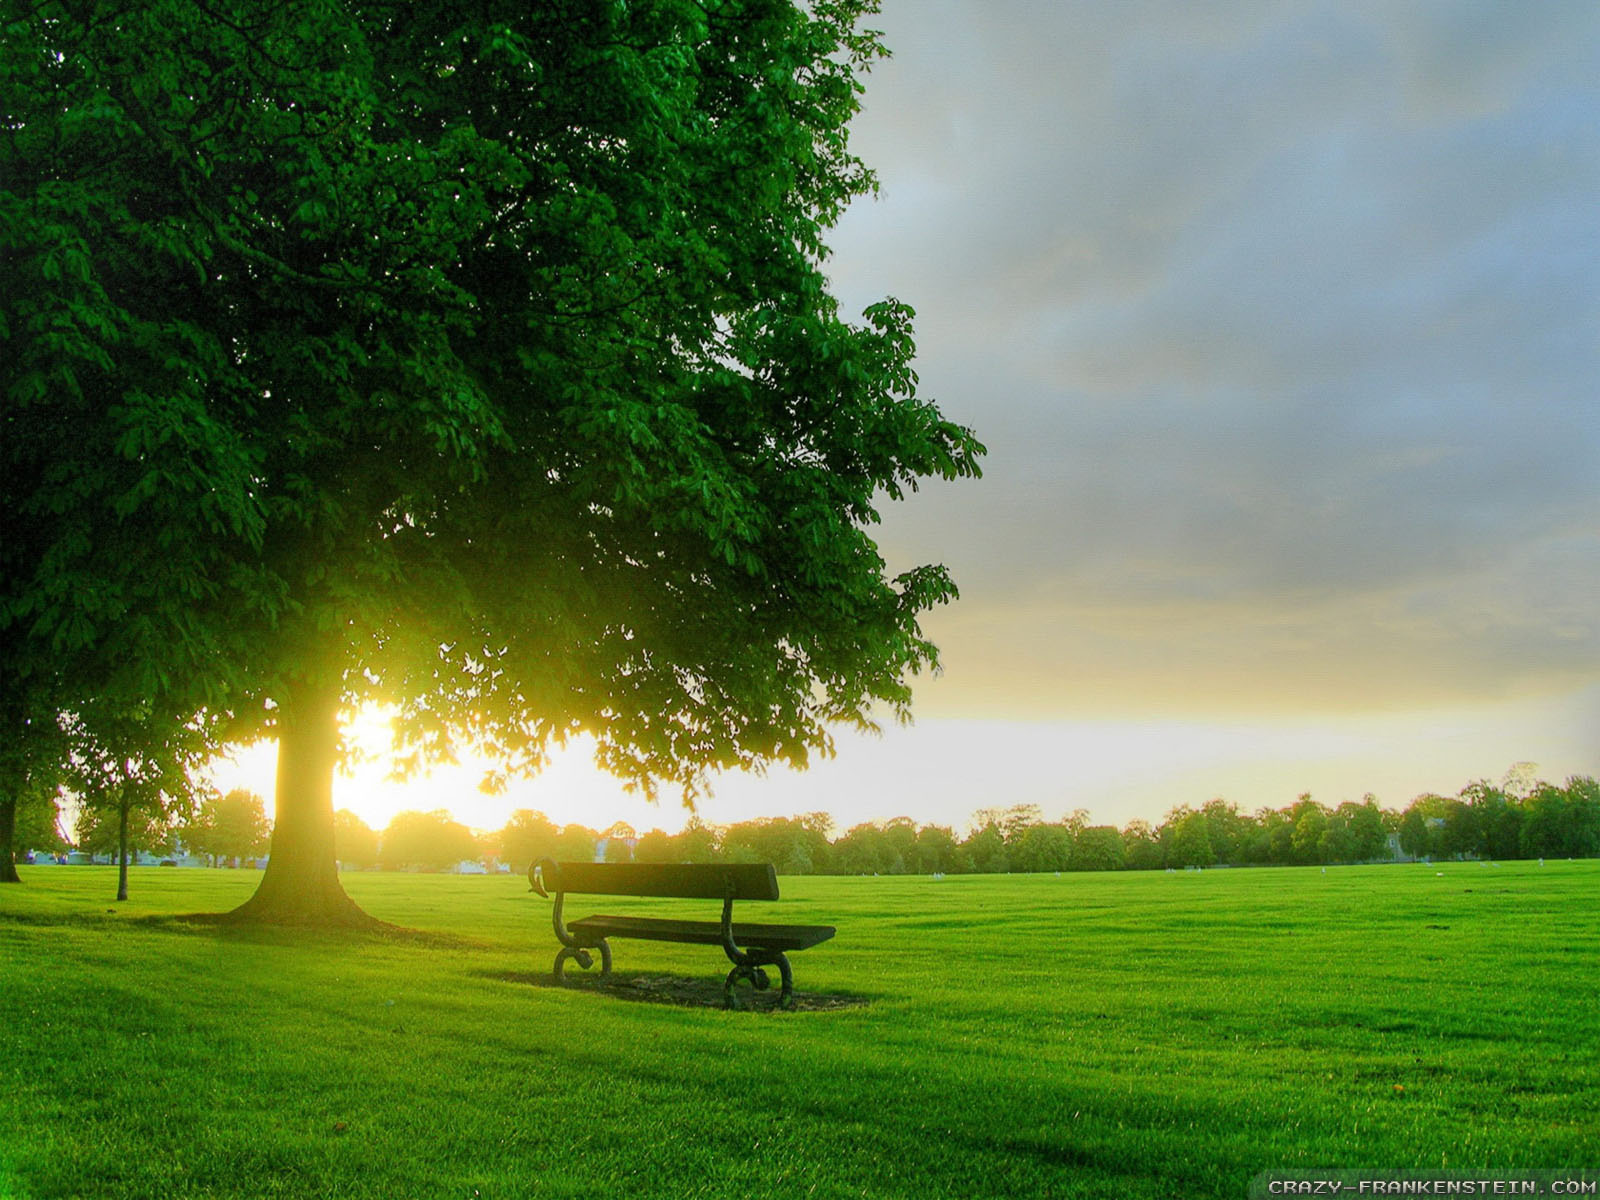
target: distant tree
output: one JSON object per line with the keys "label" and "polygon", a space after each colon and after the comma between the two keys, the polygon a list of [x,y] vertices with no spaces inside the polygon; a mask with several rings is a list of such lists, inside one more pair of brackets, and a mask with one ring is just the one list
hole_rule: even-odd
{"label": "distant tree", "polygon": [[267,849],[271,826],[266,816],[263,798],[248,789],[236,788],[221,796],[209,795],[202,799],[193,815],[182,824],[180,835],[184,845],[192,852],[210,858],[214,867],[219,859],[247,859],[257,857]]}
{"label": "distant tree", "polygon": [[1408,855],[1414,858],[1432,857],[1441,852],[1438,843],[1438,829],[1442,823],[1447,799],[1436,794],[1428,793],[1415,797],[1402,815],[1399,831],[1401,848]]}
{"label": "distant tree", "polygon": [[1348,863],[1356,860],[1356,840],[1350,828],[1348,810],[1354,806],[1347,802],[1338,808],[1326,814],[1326,825],[1320,841],[1320,861],[1324,863]]}
{"label": "distant tree", "polygon": [[885,873],[896,875],[910,873],[916,870],[918,833],[915,821],[911,817],[899,816],[883,822],[881,826],[886,863]]}
{"label": "distant tree", "polygon": [[1024,803],[1003,807],[990,807],[979,809],[973,816],[974,828],[980,828],[991,825],[997,828],[1009,844],[1015,841],[1030,826],[1042,823],[1044,819],[1043,811],[1038,804]]}
{"label": "distant tree", "polygon": [[1564,790],[1566,803],[1565,812],[1565,830],[1570,853],[1576,857],[1600,857],[1600,782],[1590,776],[1573,776],[1568,779]]}
{"label": "distant tree", "polygon": [[1478,809],[1466,800],[1458,797],[1447,799],[1443,802],[1441,815],[1443,823],[1437,829],[1434,840],[1439,854],[1445,857],[1459,859],[1478,852],[1482,839]]}
{"label": "distant tree", "polygon": [[1121,833],[1126,856],[1124,865],[1131,870],[1145,870],[1158,869],[1163,866],[1163,851],[1160,841],[1147,822],[1141,819],[1133,819]]}
{"label": "distant tree", "polygon": [[1077,871],[1107,871],[1123,869],[1127,859],[1123,835],[1114,826],[1090,826],[1079,831],[1073,841],[1069,863],[1070,869]]}
{"label": "distant tree", "polygon": [[1535,793],[1541,785],[1537,772],[1537,764],[1529,761],[1519,761],[1511,766],[1504,775],[1498,791],[1510,799],[1524,801]]}
{"label": "distant tree", "polygon": [[517,873],[525,873],[531,864],[547,857],[557,857],[557,847],[561,834],[560,829],[542,812],[520,808],[512,813],[498,834],[499,856]]}
{"label": "distant tree", "polygon": [[444,809],[429,812],[407,811],[396,814],[382,833],[379,845],[379,861],[387,869],[419,868],[429,870],[443,870],[465,861],[475,861],[481,854],[476,840],[466,826],[456,821]]}
{"label": "distant tree", "polygon": [[1522,807],[1523,817],[1520,839],[1523,856],[1529,858],[1562,856],[1565,850],[1563,832],[1566,798],[1564,790],[1547,783],[1525,799]]}
{"label": "distant tree", "polygon": [[1373,795],[1368,792],[1360,803],[1348,802],[1341,804],[1338,813],[1349,836],[1348,861],[1372,861],[1389,857],[1388,834],[1382,811]]}
{"label": "distant tree", "polygon": [[1006,837],[999,826],[993,822],[988,822],[973,830],[963,842],[962,849],[971,864],[971,870],[977,873],[1006,873],[1009,869],[1009,854]]}
{"label": "distant tree", "polygon": [[1600,785],[1590,776],[1573,776],[1564,788],[1545,782],[1538,783],[1522,803],[1523,818],[1521,836],[1524,855],[1528,857],[1588,857],[1600,855]]}
{"label": "distant tree", "polygon": [[826,814],[814,813],[798,818],[762,818],[730,825],[722,834],[722,852],[730,861],[751,862],[771,862],[781,874],[810,874],[827,868],[832,851],[826,837],[826,830],[831,822]]}
{"label": "distant tree", "polygon": [[1238,812],[1236,806],[1220,798],[1216,798],[1207,802],[1200,811],[1205,818],[1208,836],[1218,862],[1237,863],[1245,861],[1250,822]]}
{"label": "distant tree", "polygon": [[595,832],[579,824],[570,823],[563,827],[555,843],[552,856],[559,861],[590,862],[594,860],[598,838]]}
{"label": "distant tree", "polygon": [[1523,814],[1522,807],[1523,798],[1513,798],[1504,788],[1481,780],[1468,784],[1460,793],[1460,800],[1471,807],[1477,838],[1470,852],[1487,859],[1509,859],[1521,857],[1520,837]]}
{"label": "distant tree", "polygon": [[634,851],[635,861],[642,863],[669,863],[677,861],[674,851],[673,838],[659,828],[653,828],[640,837]]}
{"label": "distant tree", "polygon": [[627,863],[633,861],[633,848],[630,844],[629,840],[621,836],[611,835],[604,838],[604,861],[611,863]]}
{"label": "distant tree", "polygon": [[893,859],[893,850],[880,825],[873,822],[865,822],[852,827],[832,845],[832,860],[836,871],[846,874],[890,874]]}
{"label": "distant tree", "polygon": [[1274,864],[1289,864],[1295,860],[1293,843],[1296,821],[1293,810],[1287,808],[1272,811],[1264,816],[1261,823],[1265,841],[1265,857],[1263,861]]}
{"label": "distant tree", "polygon": [[1213,866],[1218,859],[1210,838],[1209,823],[1204,813],[1180,808],[1170,815],[1164,827],[1170,833],[1165,842],[1167,865],[1174,867]]}
{"label": "distant tree", "polygon": [[1401,850],[1407,855],[1413,858],[1421,858],[1427,856],[1431,849],[1431,841],[1425,815],[1421,807],[1414,802],[1403,813],[1399,831],[1399,842]]}
{"label": "distant tree", "polygon": [[334,814],[335,847],[338,861],[341,867],[348,869],[365,869],[377,866],[379,859],[379,835],[360,816],[348,809],[339,809]]}
{"label": "distant tree", "polygon": [[1011,871],[1036,873],[1066,870],[1070,862],[1073,845],[1072,832],[1064,825],[1042,823],[1029,826],[1018,835],[1014,843],[1008,846],[1008,860]]}
{"label": "distant tree", "polygon": [[957,873],[963,870],[963,857],[952,829],[945,826],[929,825],[918,829],[916,847],[916,871],[923,874],[944,873]]}
{"label": "distant tree", "polygon": [[683,830],[672,838],[675,861],[690,863],[707,863],[715,860],[718,853],[718,836],[716,830],[707,825],[697,814],[688,819]]}

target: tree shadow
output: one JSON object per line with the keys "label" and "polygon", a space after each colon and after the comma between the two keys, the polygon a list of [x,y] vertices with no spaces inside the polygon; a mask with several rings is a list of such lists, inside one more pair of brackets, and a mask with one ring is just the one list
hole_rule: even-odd
{"label": "tree shadow", "polygon": [[291,918],[268,920],[238,916],[236,912],[157,915],[133,919],[138,923],[163,926],[178,931],[209,933],[228,940],[268,943],[302,943],[310,938],[347,943],[378,943],[440,949],[476,950],[485,948],[487,943],[453,934],[409,928],[369,918],[359,922],[329,921],[318,919],[298,920]]}
{"label": "tree shadow", "polygon": [[[570,973],[560,982],[549,972],[484,971],[475,973],[482,977],[519,985],[596,994],[623,1001],[691,1008],[725,1009],[722,978],[692,977],[659,973],[613,973],[607,977]],[[872,997],[850,993],[810,993],[795,990],[793,1012],[825,1012],[864,1008],[872,1003]],[[741,1006],[750,1011],[777,1013],[780,991],[774,986],[759,993],[742,987],[738,993]]]}

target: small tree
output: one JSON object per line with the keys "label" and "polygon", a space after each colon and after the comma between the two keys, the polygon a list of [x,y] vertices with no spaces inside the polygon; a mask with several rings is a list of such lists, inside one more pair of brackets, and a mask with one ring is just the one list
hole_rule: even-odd
{"label": "small tree", "polygon": [[263,798],[248,789],[236,788],[221,796],[213,794],[202,800],[193,816],[182,825],[181,840],[191,852],[210,858],[214,867],[220,859],[252,859],[267,850],[271,826],[266,816]]}
{"label": "small tree", "polygon": [[180,722],[146,705],[119,707],[108,701],[89,704],[62,719],[70,750],[63,775],[87,816],[79,817],[79,825],[94,841],[101,838],[105,815],[114,813],[119,870],[116,900],[127,900],[129,852],[137,837],[147,850],[170,848],[174,826],[193,811],[197,789],[190,775],[215,743],[207,728],[196,721]]}
{"label": "small tree", "polygon": [[[170,853],[176,846],[177,828],[164,809],[130,805],[125,812],[117,803],[97,804],[81,803],[73,830],[75,844],[82,852],[95,856],[106,855],[125,866],[124,850],[129,861],[140,853],[156,855]],[[126,900],[126,881],[120,879],[118,900]]]}

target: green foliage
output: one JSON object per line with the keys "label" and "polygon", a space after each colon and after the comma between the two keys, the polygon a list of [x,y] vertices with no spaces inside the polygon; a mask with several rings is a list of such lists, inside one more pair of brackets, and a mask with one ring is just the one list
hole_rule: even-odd
{"label": "green foliage", "polygon": [[1009,850],[1009,864],[1011,870],[1026,872],[1060,871],[1069,868],[1074,840],[1070,830],[1063,825],[1039,823],[1028,827],[1017,835],[1015,843]]}
{"label": "green foliage", "polygon": [[547,857],[557,857],[556,851],[560,836],[560,829],[541,812],[524,809],[514,811],[497,836],[498,856],[517,874],[524,874],[532,863]]}
{"label": "green foliage", "polygon": [[31,851],[53,854],[66,850],[69,844],[62,832],[58,790],[35,786],[27,790],[16,800],[14,842],[18,854],[24,854]]}
{"label": "green foliage", "polygon": [[[114,805],[82,806],[73,827],[74,842],[77,849],[91,855],[118,858],[124,850],[122,812]],[[163,855],[173,852],[177,845],[178,825],[163,811],[135,807],[127,813],[126,850],[131,860],[140,853]]]}
{"label": "green foliage", "polygon": [[181,835],[183,843],[193,853],[216,859],[252,859],[264,853],[268,845],[271,826],[266,817],[263,798],[249,790],[236,788],[221,796],[211,795],[202,800],[193,816],[183,824]]}
{"label": "green foliage", "polygon": [[252,7],[158,0],[119,8],[43,3],[11,18],[0,57],[8,131],[0,164],[8,507],[29,533],[8,547],[0,625],[25,645],[18,669],[41,678],[70,660],[69,698],[116,675],[119,693],[158,695],[173,713],[208,706],[258,730],[303,680],[335,682],[346,700],[391,699],[408,752],[437,759],[467,741],[513,770],[537,769],[551,743],[588,731],[605,766],[649,792],[666,780],[692,794],[706,769],[798,763],[830,748],[828,725],[908,712],[911,677],[937,663],[917,616],[956,594],[943,568],[924,565],[890,579],[869,533],[882,505],[930,478],[975,475],[982,446],[916,393],[910,307],[889,299],[848,321],[827,291],[825,231],[874,182],[846,139],[865,71],[882,47],[857,24],[872,5],[862,2],[609,5],[576,16],[563,5],[350,7],[298,1]]}
{"label": "green foliage", "polygon": [[127,900],[127,865],[132,851],[168,852],[175,847],[177,829],[192,814],[200,797],[193,773],[215,741],[209,726],[201,719],[179,720],[147,703],[120,704],[110,697],[86,702],[61,718],[60,727],[66,739],[66,758],[59,768],[62,785],[72,793],[79,807],[76,835],[80,846],[94,853],[116,852],[121,869],[116,899]]}
{"label": "green foliage", "polygon": [[1127,853],[1123,835],[1113,826],[1094,826],[1085,828],[1079,832],[1073,842],[1067,869],[1082,871],[1105,871],[1121,869],[1127,862]]}
{"label": "green foliage", "polygon": [[[1522,864],[1096,875],[784,880],[781,921],[837,923],[840,936],[795,960],[801,996],[857,1000],[857,1007],[789,1014],[678,1007],[543,986],[554,949],[548,906],[518,878],[362,874],[346,878],[353,897],[381,919],[426,931],[422,937],[237,932],[185,923],[178,914],[228,908],[250,891],[248,875],[204,870],[137,871],[135,908],[107,916],[105,868],[31,867],[0,909],[0,1195],[234,1200],[268,1195],[593,1197],[622,1196],[1014,1197],[1239,1200],[1257,1172],[1359,1164],[1381,1169],[1479,1172],[1590,1165],[1600,1116],[1600,1011],[1590,1000],[1600,961],[1592,914],[1600,863]],[[716,948],[627,942],[617,959],[626,977],[702,976],[714,996],[722,973]],[[613,902],[659,914],[663,901]]]}
{"label": "green foliage", "polygon": [[442,810],[429,812],[405,811],[395,815],[381,835],[379,846],[379,862],[387,869],[405,869],[444,870],[464,861],[475,861],[481,858],[481,849],[471,831]]}
{"label": "green foliage", "polygon": [[833,856],[826,834],[832,820],[824,813],[813,813],[795,818],[762,818],[732,825],[722,831],[720,839],[720,857],[730,861],[772,862],[780,874],[809,874],[827,871]]}
{"label": "green foliage", "polygon": [[364,869],[376,866],[379,860],[379,835],[356,814],[344,808],[334,813],[335,858],[343,868]]}

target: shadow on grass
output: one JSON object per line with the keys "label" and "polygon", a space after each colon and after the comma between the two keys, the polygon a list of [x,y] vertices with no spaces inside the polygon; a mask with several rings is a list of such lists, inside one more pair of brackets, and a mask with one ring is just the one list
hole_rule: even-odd
{"label": "shadow on grass", "polygon": [[357,924],[345,924],[317,921],[276,920],[268,922],[238,917],[234,912],[181,914],[137,918],[139,922],[184,931],[213,933],[229,940],[272,943],[303,942],[312,938],[334,942],[391,944],[440,949],[482,949],[486,943],[452,934],[402,927],[373,919]]}
{"label": "shadow on grass", "polygon": [[232,913],[204,913],[124,915],[123,910],[108,907],[103,910],[56,912],[0,912],[0,924],[37,927],[100,930],[116,927],[198,936],[213,936],[223,940],[252,944],[303,944],[309,941],[337,943],[375,943],[439,949],[466,950],[484,949],[487,943],[449,934],[408,928],[377,921],[355,926],[332,925],[319,922],[262,922],[236,919]]}
{"label": "shadow on grass", "polygon": [[[720,977],[690,977],[657,973],[613,973],[607,978],[570,973],[559,983],[550,972],[477,971],[481,977],[519,985],[592,993],[620,1000],[681,1007],[725,1009],[723,983]],[[809,993],[798,991],[793,993],[794,1012],[824,1012],[867,1007],[873,1001],[869,996],[846,993]],[[762,993],[741,989],[740,1002],[750,1011],[777,1012],[780,991],[775,985]]]}

